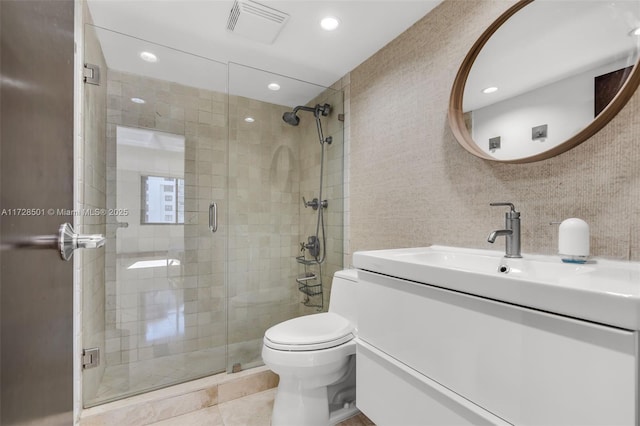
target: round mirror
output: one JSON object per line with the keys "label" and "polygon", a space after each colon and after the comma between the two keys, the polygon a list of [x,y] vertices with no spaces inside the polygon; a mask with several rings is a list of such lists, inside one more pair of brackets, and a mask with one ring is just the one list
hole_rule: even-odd
{"label": "round mirror", "polygon": [[450,99],[449,122],[455,137],[466,150],[484,159],[514,163],[539,161],[560,154],[592,136],[617,114],[634,93],[640,81],[640,73],[637,65],[640,47],[640,0],[603,1],[599,0],[520,0],[489,27],[473,46],[463,62],[454,82]]}

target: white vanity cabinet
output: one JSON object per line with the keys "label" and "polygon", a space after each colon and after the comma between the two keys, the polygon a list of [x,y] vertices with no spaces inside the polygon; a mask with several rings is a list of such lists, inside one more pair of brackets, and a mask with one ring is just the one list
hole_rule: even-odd
{"label": "white vanity cabinet", "polygon": [[357,376],[358,407],[379,426],[470,424],[561,425],[638,425],[638,336],[636,331],[608,326],[430,285],[359,270]]}

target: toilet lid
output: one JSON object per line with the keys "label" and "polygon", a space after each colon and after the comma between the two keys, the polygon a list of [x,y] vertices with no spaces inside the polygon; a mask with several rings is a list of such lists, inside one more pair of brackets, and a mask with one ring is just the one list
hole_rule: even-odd
{"label": "toilet lid", "polygon": [[353,339],[354,326],[347,320],[341,316],[331,312],[328,312],[295,318],[276,325],[266,331],[264,341],[266,345],[274,349],[298,351],[323,349],[333,347],[341,344]]}

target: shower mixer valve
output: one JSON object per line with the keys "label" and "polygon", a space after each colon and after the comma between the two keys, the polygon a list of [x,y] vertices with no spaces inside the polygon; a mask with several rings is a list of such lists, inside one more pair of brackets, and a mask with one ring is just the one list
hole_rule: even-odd
{"label": "shower mixer valve", "polygon": [[[318,210],[320,204],[318,198],[314,198],[314,199],[310,201],[306,201],[306,200],[304,196],[302,197],[305,208],[310,207],[314,208],[312,209],[314,210]],[[321,204],[322,209],[323,208],[327,208],[328,206],[328,202],[327,200],[323,200]]]}
{"label": "shower mixer valve", "polygon": [[310,255],[314,257],[318,257],[320,253],[320,244],[319,239],[315,236],[309,236],[308,238],[308,242],[306,243],[302,242],[301,245],[302,246],[301,251],[308,250]]}

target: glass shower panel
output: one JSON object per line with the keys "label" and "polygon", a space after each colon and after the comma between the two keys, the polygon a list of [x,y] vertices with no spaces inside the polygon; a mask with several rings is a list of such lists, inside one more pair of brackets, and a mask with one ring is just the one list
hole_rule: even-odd
{"label": "glass shower panel", "polygon": [[[101,348],[101,366],[83,371],[84,405],[90,406],[224,371],[226,363],[226,315],[225,292],[226,227],[223,207],[227,201],[227,65],[93,26],[87,25],[85,29],[85,58],[100,68],[100,85],[85,85],[85,135],[84,154],[86,177],[93,185],[85,185],[84,199],[101,198],[106,214],[100,220],[104,222],[107,237],[103,278],[95,271],[85,279],[83,303],[83,346]],[[209,209],[214,202],[221,206],[218,231],[213,234],[209,227]],[[141,52],[151,52],[157,59],[156,63],[141,60]],[[104,188],[101,196],[93,187]]]}
{"label": "glass shower panel", "polygon": [[[253,68],[231,63],[229,69],[229,178],[228,345],[227,372],[236,371],[263,364],[261,357],[262,339],[267,328],[288,319],[326,309],[333,271],[342,269],[343,207],[343,92],[335,90]],[[295,127],[283,122],[283,114],[299,105],[313,105],[331,103],[331,113],[321,119],[325,137],[332,137],[332,143],[324,145],[325,154],[323,199],[328,200],[328,208],[322,210],[326,236],[322,241],[322,248],[328,254],[322,264],[305,265],[295,259],[301,255],[301,245],[316,233],[317,211],[304,207],[302,196],[311,201],[319,193],[321,146],[313,113],[299,111],[300,123]],[[306,276],[305,269],[317,274],[313,281],[296,281]],[[312,285],[314,290],[301,293],[301,282]],[[267,90],[269,83],[278,83],[279,91]]]}

